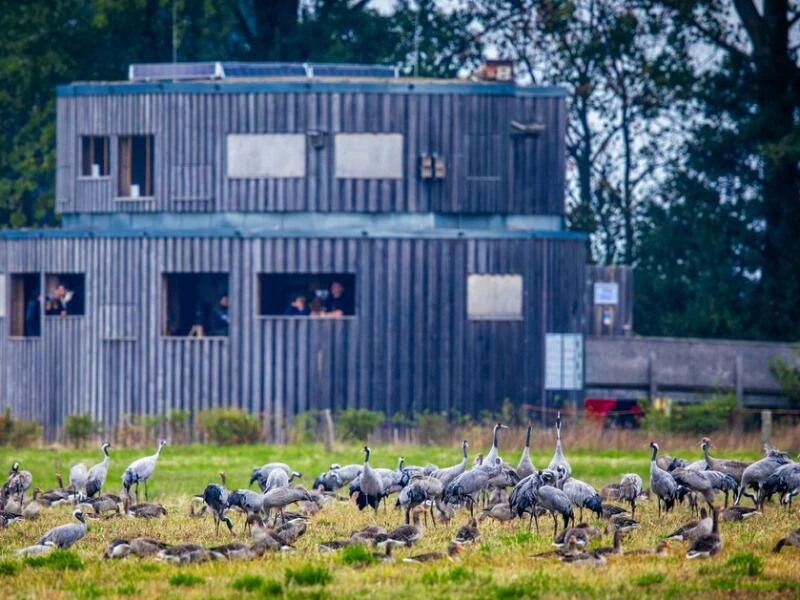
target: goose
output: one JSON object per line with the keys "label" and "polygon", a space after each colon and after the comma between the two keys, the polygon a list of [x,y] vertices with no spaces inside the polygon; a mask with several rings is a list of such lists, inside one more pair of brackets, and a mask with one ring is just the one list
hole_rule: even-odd
{"label": "goose", "polygon": [[602,518],[607,520],[617,515],[624,515],[628,513],[626,509],[612,504],[604,503],[601,506]]}
{"label": "goose", "polygon": [[503,523],[513,520],[515,517],[508,502],[500,504],[496,504],[490,508],[484,509],[479,517],[479,522],[483,522],[487,519],[491,519]]}
{"label": "goose", "polygon": [[522,454],[516,469],[517,476],[521,479],[530,475],[536,470],[530,458],[530,448],[532,429],[532,425],[529,423],[527,427],[526,439]]}
{"label": "goose", "polygon": [[101,449],[104,455],[103,461],[91,467],[88,472],[85,484],[86,496],[90,498],[100,492],[105,484],[110,458],[108,450],[111,446],[107,441],[101,445]]}
{"label": "goose", "polygon": [[396,561],[392,555],[393,544],[387,544],[385,547],[385,551],[381,553],[373,553],[372,556],[377,560],[381,562],[389,563],[393,563]]}
{"label": "goose", "polygon": [[75,498],[75,494],[68,489],[64,488],[61,473],[56,473],[56,478],[58,487],[53,489],[41,492],[38,499],[44,504],[48,506],[55,506],[66,503]]}
{"label": "goose", "polygon": [[658,508],[658,516],[661,517],[661,504],[664,503],[664,507],[665,512],[671,511],[678,496],[678,485],[672,475],[657,465],[657,455],[660,447],[654,440],[650,445],[653,451],[651,462],[650,477],[650,490],[657,496]]}
{"label": "goose", "polygon": [[73,512],[73,516],[78,520],[79,524],[67,524],[58,526],[45,533],[38,541],[38,545],[44,545],[51,544],[62,549],[66,549],[71,547],[85,536],[87,531],[85,518],[83,513],[79,508]]}
{"label": "goose", "polygon": [[138,499],[138,488],[140,482],[144,483],[145,493],[145,500],[148,500],[148,488],[147,483],[154,472],[159,458],[164,447],[168,443],[162,439],[155,454],[150,456],[141,458],[136,460],[128,466],[123,476],[123,487],[129,495],[131,486],[135,484],[136,488],[136,494]]}
{"label": "goose", "polygon": [[402,525],[391,531],[387,534],[380,534],[374,538],[374,544],[378,546],[384,546],[388,544],[411,546],[422,538],[422,533],[420,527],[420,520],[419,511],[415,511],[413,515],[413,525]]}
{"label": "goose", "polygon": [[85,499],[78,503],[83,506],[88,506],[92,508],[94,515],[98,517],[109,511],[113,511],[117,514],[120,514],[120,506],[124,504],[122,498],[116,494],[105,493],[94,497]]}
{"label": "goose", "polygon": [[705,508],[701,508],[700,515],[700,520],[688,522],[666,536],[666,539],[678,541],[693,541],[703,535],[710,533],[713,525],[712,520]]}
{"label": "goose", "polygon": [[741,521],[763,514],[761,512],[754,508],[739,506],[731,506],[726,508],[720,513],[720,521],[734,522]]}
{"label": "goose", "polygon": [[580,548],[584,547],[594,538],[599,536],[600,532],[597,528],[586,523],[580,523],[573,527],[566,529],[557,536],[553,545],[560,548],[566,546],[571,537],[575,537],[575,544]]}
{"label": "goose", "polygon": [[0,510],[0,528],[4,528],[9,527],[14,524],[23,519],[22,514],[14,512],[4,510]]}
{"label": "goose", "polygon": [[562,447],[561,436],[561,421],[560,410],[557,414],[556,423],[556,446],[554,455],[547,469],[555,472],[558,466],[561,465],[564,467],[564,471],[566,475],[571,475],[571,467],[564,455]]}
{"label": "goose", "polygon": [[686,556],[689,559],[714,556],[722,549],[723,544],[721,536],[719,532],[719,508],[712,508],[712,529],[710,533],[702,535],[696,538]]}
{"label": "goose", "polygon": [[103,558],[106,559],[119,559],[127,557],[131,551],[131,547],[129,541],[125,539],[116,538],[109,543],[104,553]]}
{"label": "goose", "polygon": [[130,505],[125,508],[125,512],[130,516],[138,518],[150,519],[164,517],[168,514],[166,509],[162,504],[144,503],[137,503],[139,504]]}
{"label": "goose", "polygon": [[564,538],[560,535],[561,541],[556,549],[542,552],[532,555],[531,558],[535,559],[539,559],[547,557],[559,557],[567,555],[574,555],[578,554],[582,551],[579,546],[578,537],[574,535],[569,535]]}
{"label": "goose", "polygon": [[788,534],[785,538],[779,540],[775,546],[772,551],[775,553],[779,553],[785,545],[793,546],[800,549],[800,529],[796,529]]}
{"label": "goose", "polygon": [[626,556],[653,556],[664,557],[669,556],[668,551],[670,546],[667,540],[659,540],[654,548],[645,548],[626,551]]}
{"label": "goose", "polygon": [[624,515],[618,515],[611,518],[607,524],[605,529],[606,533],[618,530],[622,530],[623,532],[628,533],[639,527],[639,522]]}
{"label": "goose", "polygon": [[404,558],[402,562],[415,563],[424,563],[438,561],[447,558],[454,560],[462,549],[462,545],[456,542],[451,542],[448,546],[446,555],[440,552],[433,552],[415,555]]}
{"label": "goose", "polygon": [[380,526],[371,525],[357,531],[352,532],[349,538],[349,542],[355,544],[372,544],[377,537],[387,534],[386,529]]}
{"label": "goose", "polygon": [[214,553],[200,545],[194,544],[180,544],[182,545],[171,546],[158,552],[157,556],[160,560],[179,564],[200,563],[220,558],[220,555]]}
{"label": "goose", "polygon": [[479,541],[482,538],[475,518],[472,518],[468,524],[460,528],[453,541],[463,544],[467,544]]}
{"label": "goose", "polygon": [[622,540],[625,534],[626,533],[620,530],[615,530],[613,537],[613,545],[610,547],[601,547],[594,549],[594,552],[605,556],[614,555],[619,556],[623,554]]}
{"label": "goose", "polygon": [[560,557],[561,562],[580,566],[602,566],[607,564],[606,556],[596,551],[591,551],[574,554],[567,554]]}
{"label": "goose", "polygon": [[30,521],[39,519],[41,509],[41,505],[38,500],[39,495],[42,490],[38,487],[34,489],[32,500],[22,507],[22,512],[21,512],[23,519]]}

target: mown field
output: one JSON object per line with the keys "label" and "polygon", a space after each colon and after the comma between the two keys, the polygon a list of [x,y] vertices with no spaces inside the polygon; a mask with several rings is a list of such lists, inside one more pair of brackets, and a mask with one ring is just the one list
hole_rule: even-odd
{"label": "mown field", "polygon": [[[330,504],[311,520],[308,532],[296,545],[296,552],[267,555],[252,562],[217,562],[180,567],[153,559],[102,560],[105,544],[117,537],[151,536],[168,542],[223,543],[234,540],[247,541],[236,515],[234,537],[226,531],[215,536],[211,519],[189,519],[189,498],[225,470],[230,488],[246,486],[251,467],[275,460],[287,462],[305,475],[307,484],[332,462],[361,462],[361,453],[356,445],[327,454],[321,446],[166,447],[151,484],[151,497],[167,506],[171,514],[163,520],[115,519],[89,522],[89,534],[68,553],[41,561],[14,558],[13,550],[34,543],[47,528],[72,520],[69,507],[47,508],[40,521],[17,524],[0,532],[0,588],[3,598],[235,598],[286,597],[441,598],[600,597],[619,598],[662,597],[800,597],[800,573],[796,568],[799,549],[788,548],[778,556],[770,552],[777,539],[800,525],[799,513],[768,505],[764,515],[744,523],[722,523],[725,548],[716,559],[687,561],[685,545],[672,544],[669,557],[613,557],[604,568],[566,566],[554,559],[534,560],[531,555],[551,548],[552,521],[543,521],[542,535],[527,533],[527,523],[482,524],[483,541],[466,549],[457,560],[421,565],[402,563],[365,565],[348,562],[344,554],[323,553],[317,548],[320,541],[344,537],[355,529],[376,522],[390,528],[402,523],[402,514],[394,510],[360,513],[350,502]],[[617,480],[624,472],[638,472],[647,481],[650,452],[570,452],[567,448],[574,475],[598,486]],[[98,461],[98,450],[0,451],[3,468],[17,460],[34,474],[35,484],[47,489],[55,484],[54,472],[68,473],[70,465],[80,459],[90,464]],[[659,538],[689,518],[684,506],[659,521],[653,501],[642,504],[641,529],[627,538],[625,548],[653,547]],[[435,463],[443,467],[459,461],[457,448],[413,448],[381,446],[373,448],[373,465],[393,467],[399,454],[406,456],[408,464]],[[412,553],[442,550],[468,517],[459,513],[450,525],[426,529],[416,548],[396,550],[397,559]],[[132,459],[151,452],[113,450],[107,491],[118,491],[123,470]],[[552,452],[535,452],[534,463],[540,467],[548,464]],[[664,448],[672,454],[695,458],[698,451]],[[718,454],[753,460],[758,453],[724,453]],[[517,463],[518,450],[503,452],[508,462]],[[599,544],[610,545],[609,535]]]}

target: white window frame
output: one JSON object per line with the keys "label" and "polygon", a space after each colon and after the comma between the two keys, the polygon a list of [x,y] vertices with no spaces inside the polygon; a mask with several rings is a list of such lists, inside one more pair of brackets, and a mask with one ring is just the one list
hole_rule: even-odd
{"label": "white window frame", "polygon": [[511,321],[524,319],[524,282],[522,274],[498,274],[474,273],[468,275],[467,288],[467,315],[469,320]]}

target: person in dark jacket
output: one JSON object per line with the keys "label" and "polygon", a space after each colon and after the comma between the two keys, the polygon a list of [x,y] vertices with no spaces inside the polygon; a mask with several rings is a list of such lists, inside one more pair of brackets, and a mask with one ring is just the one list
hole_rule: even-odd
{"label": "person in dark jacket", "polygon": [[345,287],[338,281],[332,281],[329,293],[323,302],[324,316],[334,318],[342,317],[346,314],[348,307],[348,300],[345,295]]}
{"label": "person in dark jacket", "polygon": [[308,306],[306,298],[303,294],[297,294],[292,297],[292,301],[284,312],[284,316],[308,316],[310,312]]}
{"label": "person in dark jacket", "polygon": [[41,296],[38,290],[37,290],[31,299],[26,303],[24,321],[24,336],[29,337],[36,337],[41,335]]}
{"label": "person in dark jacket", "polygon": [[228,312],[229,302],[228,294],[222,294],[219,299],[218,303],[212,313],[212,335],[219,336],[227,336],[229,332],[229,316]]}

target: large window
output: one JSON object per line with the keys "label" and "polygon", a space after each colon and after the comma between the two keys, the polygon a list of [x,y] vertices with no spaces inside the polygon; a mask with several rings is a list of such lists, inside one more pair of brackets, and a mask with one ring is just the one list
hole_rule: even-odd
{"label": "large window", "polygon": [[85,314],[85,273],[47,273],[45,277],[45,283],[44,312],[46,316],[63,316],[70,315],[77,316]]}
{"label": "large window", "polygon": [[98,178],[110,175],[109,145],[109,136],[81,136],[81,176]]}
{"label": "large window", "polygon": [[306,134],[228,134],[227,139],[227,174],[229,178],[300,178],[306,176]]}
{"label": "large window", "polygon": [[37,337],[41,335],[41,322],[42,308],[40,286],[40,273],[17,273],[8,275],[10,305],[9,318],[9,334],[14,337]]}
{"label": "large window", "polygon": [[257,306],[258,314],[264,316],[280,316],[333,318],[355,315],[355,275],[351,273],[325,273],[317,274],[297,273],[259,274],[258,281]]}
{"label": "large window", "polygon": [[334,144],[335,159],[334,170],[336,178],[365,179],[402,179],[404,170],[403,141],[403,134],[387,133],[340,133],[335,135]]}
{"label": "large window", "polygon": [[168,336],[187,336],[192,337],[215,336],[227,336],[229,332],[228,307],[229,303],[228,290],[228,273],[165,273],[163,277],[163,335]]}
{"label": "large window", "polygon": [[467,304],[468,318],[475,320],[517,320],[523,318],[523,280],[521,275],[506,275],[472,274],[468,276],[467,294],[468,292]]}
{"label": "large window", "polygon": [[154,193],[154,135],[134,135],[132,136],[120,136],[119,141],[119,178],[118,193],[120,197],[129,198],[152,197]]}

